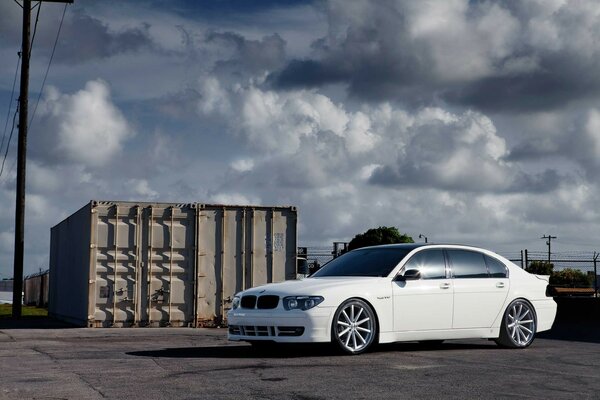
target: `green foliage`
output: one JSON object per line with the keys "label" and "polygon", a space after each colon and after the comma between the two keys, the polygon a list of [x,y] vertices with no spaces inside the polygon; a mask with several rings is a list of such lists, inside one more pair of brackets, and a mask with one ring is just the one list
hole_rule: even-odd
{"label": "green foliage", "polygon": [[357,234],[350,242],[348,246],[348,250],[354,250],[362,247],[387,244],[402,243],[414,243],[414,240],[409,235],[399,233],[398,228],[381,226],[377,228],[372,228],[361,234]]}
{"label": "green foliage", "polygon": [[532,261],[528,267],[527,266],[526,271],[533,274],[542,275],[552,275],[554,266],[553,263],[552,263],[545,261]]}
{"label": "green foliage", "polygon": [[591,287],[593,282],[593,277],[579,270],[569,268],[562,269],[564,270],[553,272],[550,278],[550,284],[555,285],[566,285],[574,287]]}
{"label": "green foliage", "polygon": [[[22,306],[22,316],[27,317],[43,317],[48,315],[48,310],[42,308],[38,308],[34,306]],[[12,304],[0,304],[0,319],[9,318],[12,316]]]}

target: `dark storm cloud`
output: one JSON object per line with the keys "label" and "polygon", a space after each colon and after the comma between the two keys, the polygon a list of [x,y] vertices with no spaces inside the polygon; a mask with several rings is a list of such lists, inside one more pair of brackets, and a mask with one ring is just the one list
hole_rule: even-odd
{"label": "dark storm cloud", "polygon": [[559,164],[565,160],[575,164],[582,175],[590,182],[599,182],[598,169],[600,165],[600,112],[593,107],[586,110],[580,110],[559,119],[551,129],[544,125],[536,130],[535,123],[532,129],[531,135],[525,138],[513,148],[507,158],[511,162],[541,161],[542,162],[551,160],[554,164]]}
{"label": "dark storm cloud", "polygon": [[[433,188],[457,192],[476,193],[546,193],[551,192],[559,187],[563,178],[554,170],[547,170],[538,174],[530,174],[518,171],[505,182],[494,186],[493,180],[490,182],[485,175],[471,174],[464,170],[459,179],[445,179],[436,171],[429,168],[399,160],[397,164],[380,167],[374,170],[368,182],[375,185],[401,189],[414,188]],[[474,169],[479,168],[475,164]]]}
{"label": "dark storm cloud", "polygon": [[[60,46],[57,52],[57,61],[67,63],[76,63],[111,57],[118,54],[137,51],[144,48],[150,48],[153,44],[148,32],[149,26],[145,24],[136,27],[115,31],[110,30],[107,24],[100,20],[76,10],[70,18],[66,19],[61,32]],[[45,49],[52,49],[49,45]]]}
{"label": "dark storm cloud", "polygon": [[533,72],[507,76],[499,76],[486,78],[467,84],[460,88],[445,89],[443,97],[450,102],[470,106],[474,106],[487,111],[502,110],[518,112],[548,110],[562,107],[570,101],[596,97],[600,88],[600,75],[594,73],[600,66],[600,57],[596,60],[585,59],[577,54],[548,54],[539,56],[539,69]]}
{"label": "dark storm cloud", "polygon": [[309,59],[291,61],[279,71],[271,75],[269,81],[275,88],[314,87],[330,83],[346,83],[351,95],[370,100],[396,100],[421,103],[441,98],[451,103],[470,106],[487,111],[515,111],[551,109],[582,98],[596,97],[600,86],[600,46],[594,38],[600,34],[600,20],[593,18],[594,2],[570,1],[560,6],[542,2],[443,2],[380,1],[376,3],[356,2],[344,9],[344,2],[330,1],[325,9],[330,22],[330,35],[314,43],[314,56]]}
{"label": "dark storm cloud", "polygon": [[[292,88],[315,87],[325,84],[343,82],[348,84],[352,94],[370,98],[386,98],[393,97],[406,88],[425,81],[429,74],[426,65],[429,61],[426,55],[419,52],[418,45],[411,41],[406,30],[405,16],[397,9],[386,2],[370,7],[368,15],[362,16],[359,24],[349,25],[342,38],[324,38],[313,43],[313,48],[318,57],[304,60],[291,60],[286,66],[269,77],[269,81],[274,87],[288,89]],[[329,9],[330,14],[336,11],[334,7]],[[336,22],[330,15],[330,23]]]}
{"label": "dark storm cloud", "polygon": [[217,61],[214,68],[216,73],[245,74],[254,75],[280,67],[284,63],[285,57],[285,41],[277,34],[266,36],[259,40],[250,40],[238,34],[230,32],[207,32],[205,39],[205,44],[214,45],[224,49],[229,49],[233,53],[231,57],[225,60],[221,60]]}

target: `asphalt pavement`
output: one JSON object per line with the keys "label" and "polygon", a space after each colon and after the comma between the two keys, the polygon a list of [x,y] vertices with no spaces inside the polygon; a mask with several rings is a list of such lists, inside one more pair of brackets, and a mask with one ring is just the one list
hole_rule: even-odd
{"label": "asphalt pavement", "polygon": [[435,347],[427,347],[414,342],[379,346],[374,351],[358,356],[342,356],[328,345],[277,346],[265,352],[258,352],[245,343],[227,343],[225,329],[159,328],[98,329],[58,327],[51,322],[36,325],[39,329],[26,329],[27,324],[0,325],[0,399],[289,399],[306,400],[329,399],[493,399],[516,398],[553,399],[600,399],[600,325],[557,326],[555,332],[540,335],[528,350],[501,350],[493,342],[485,340],[449,341]]}

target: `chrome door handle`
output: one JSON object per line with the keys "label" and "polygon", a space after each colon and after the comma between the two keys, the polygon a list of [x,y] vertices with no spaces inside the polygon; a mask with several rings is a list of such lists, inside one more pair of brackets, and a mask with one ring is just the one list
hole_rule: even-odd
{"label": "chrome door handle", "polygon": [[496,282],[496,287],[499,288],[504,288],[505,286],[506,285],[502,282],[498,282],[497,284]]}
{"label": "chrome door handle", "polygon": [[441,283],[440,286],[441,289],[446,289],[450,288],[450,283]]}

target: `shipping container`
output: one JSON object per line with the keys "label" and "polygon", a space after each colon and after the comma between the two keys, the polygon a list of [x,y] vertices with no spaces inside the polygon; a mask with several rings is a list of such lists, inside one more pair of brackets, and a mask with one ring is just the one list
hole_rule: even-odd
{"label": "shipping container", "polygon": [[45,271],[27,276],[24,280],[24,305],[33,305],[39,307],[47,307],[48,303],[49,279],[49,271]]}
{"label": "shipping container", "polygon": [[231,205],[117,202],[113,201],[93,201],[51,229],[49,315],[80,325],[89,327],[166,326],[215,326],[222,325],[235,293],[253,286],[296,278],[297,224],[297,212],[295,207],[238,206]]}

